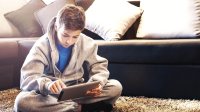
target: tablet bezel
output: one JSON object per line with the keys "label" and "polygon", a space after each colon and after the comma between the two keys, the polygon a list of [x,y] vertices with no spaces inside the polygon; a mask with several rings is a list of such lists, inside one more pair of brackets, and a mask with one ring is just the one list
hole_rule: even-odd
{"label": "tablet bezel", "polygon": [[65,88],[63,88],[58,97],[58,101],[60,101],[71,100],[80,98],[84,97],[88,97],[90,95],[86,95],[86,93],[87,91],[95,88],[98,87],[99,83],[100,85],[100,81],[93,81],[91,82],[83,83],[70,86],[69,86]]}

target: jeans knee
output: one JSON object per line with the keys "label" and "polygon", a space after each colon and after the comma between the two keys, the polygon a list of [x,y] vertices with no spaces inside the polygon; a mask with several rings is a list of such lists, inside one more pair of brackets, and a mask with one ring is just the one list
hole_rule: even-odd
{"label": "jeans knee", "polygon": [[27,101],[30,100],[26,97],[25,96],[23,93],[19,93],[16,98],[14,104],[14,112],[20,112],[18,111],[23,110],[23,107],[26,107]]}
{"label": "jeans knee", "polygon": [[113,97],[120,96],[122,92],[123,87],[122,87],[121,83],[117,80],[116,80],[113,79],[109,81],[111,82],[113,86],[112,90],[113,88],[112,92],[112,95]]}

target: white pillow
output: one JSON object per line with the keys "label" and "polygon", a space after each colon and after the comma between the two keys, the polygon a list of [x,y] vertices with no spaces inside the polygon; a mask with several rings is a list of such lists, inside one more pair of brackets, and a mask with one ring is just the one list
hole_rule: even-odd
{"label": "white pillow", "polygon": [[86,24],[85,28],[97,34],[106,40],[116,40],[121,39],[121,38],[132,24],[138,19],[141,15],[142,10],[138,7],[135,6],[131,4],[126,1],[122,0],[95,0],[92,5],[88,8],[85,14],[86,14]]}
{"label": "white pillow", "polygon": [[48,5],[55,1],[56,0],[41,0],[47,5]]}
{"label": "white pillow", "polygon": [[199,36],[200,32],[200,4],[199,0],[141,0],[141,7],[142,7],[144,11],[142,15],[140,23],[138,28],[137,35],[138,38],[194,38],[198,36]]}
{"label": "white pillow", "polygon": [[13,25],[11,24],[13,23],[8,23],[10,22],[6,20],[4,16],[5,13],[15,10],[21,7],[27,3],[27,1],[25,0],[0,0],[0,8],[1,6],[0,15],[0,19],[1,23],[0,28],[1,29],[0,32],[0,37],[16,37],[21,36],[21,35],[18,29]]}

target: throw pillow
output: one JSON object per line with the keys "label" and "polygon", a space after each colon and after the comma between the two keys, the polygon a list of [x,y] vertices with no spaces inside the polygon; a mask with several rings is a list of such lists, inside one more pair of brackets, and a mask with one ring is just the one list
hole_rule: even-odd
{"label": "throw pillow", "polygon": [[4,15],[6,19],[10,21],[11,23],[17,27],[23,36],[41,36],[42,32],[41,29],[34,16],[34,12],[41,8],[45,6],[45,4],[40,0],[30,0],[28,3],[19,9],[11,12],[7,13]]}
{"label": "throw pillow", "polygon": [[41,0],[47,5],[48,5],[55,1],[56,0]]}
{"label": "throw pillow", "polygon": [[56,16],[58,12],[64,5],[69,4],[75,4],[75,1],[73,0],[57,0],[55,1],[43,8],[36,12],[35,11],[35,16],[40,25],[42,29],[43,33],[46,33],[48,24],[51,19]]}
{"label": "throw pillow", "polygon": [[0,0],[0,8],[1,6],[0,15],[0,19],[1,23],[0,28],[1,29],[0,32],[0,37],[4,37],[2,38],[9,37],[17,37],[21,36],[20,32],[19,31],[14,25],[7,20],[6,19],[4,16],[5,13],[18,9],[27,3],[26,0]]}
{"label": "throw pillow", "polygon": [[141,7],[142,7],[144,11],[142,15],[139,27],[137,33],[137,37],[140,38],[192,38],[196,37],[200,35],[200,1],[198,0],[141,0]]}
{"label": "throw pillow", "polygon": [[95,0],[89,8],[87,9],[86,14],[86,26],[85,28],[97,34],[103,38],[105,40],[117,40],[121,39],[121,38],[129,28],[140,16],[142,12],[142,10],[138,7],[135,6],[131,4],[126,1],[122,0]]}
{"label": "throw pillow", "polygon": [[87,10],[90,6],[95,0],[75,0],[76,5],[83,7],[84,10]]}
{"label": "throw pillow", "polygon": [[[47,5],[48,5],[56,0],[41,0]],[[31,0],[26,0],[28,2]]]}

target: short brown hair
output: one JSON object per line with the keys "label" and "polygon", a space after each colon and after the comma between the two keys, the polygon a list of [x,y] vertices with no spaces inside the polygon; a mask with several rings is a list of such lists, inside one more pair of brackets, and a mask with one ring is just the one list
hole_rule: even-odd
{"label": "short brown hair", "polygon": [[56,21],[57,27],[64,25],[65,29],[74,30],[83,30],[85,25],[85,13],[83,8],[79,6],[71,5],[67,5],[65,6],[58,12]]}

